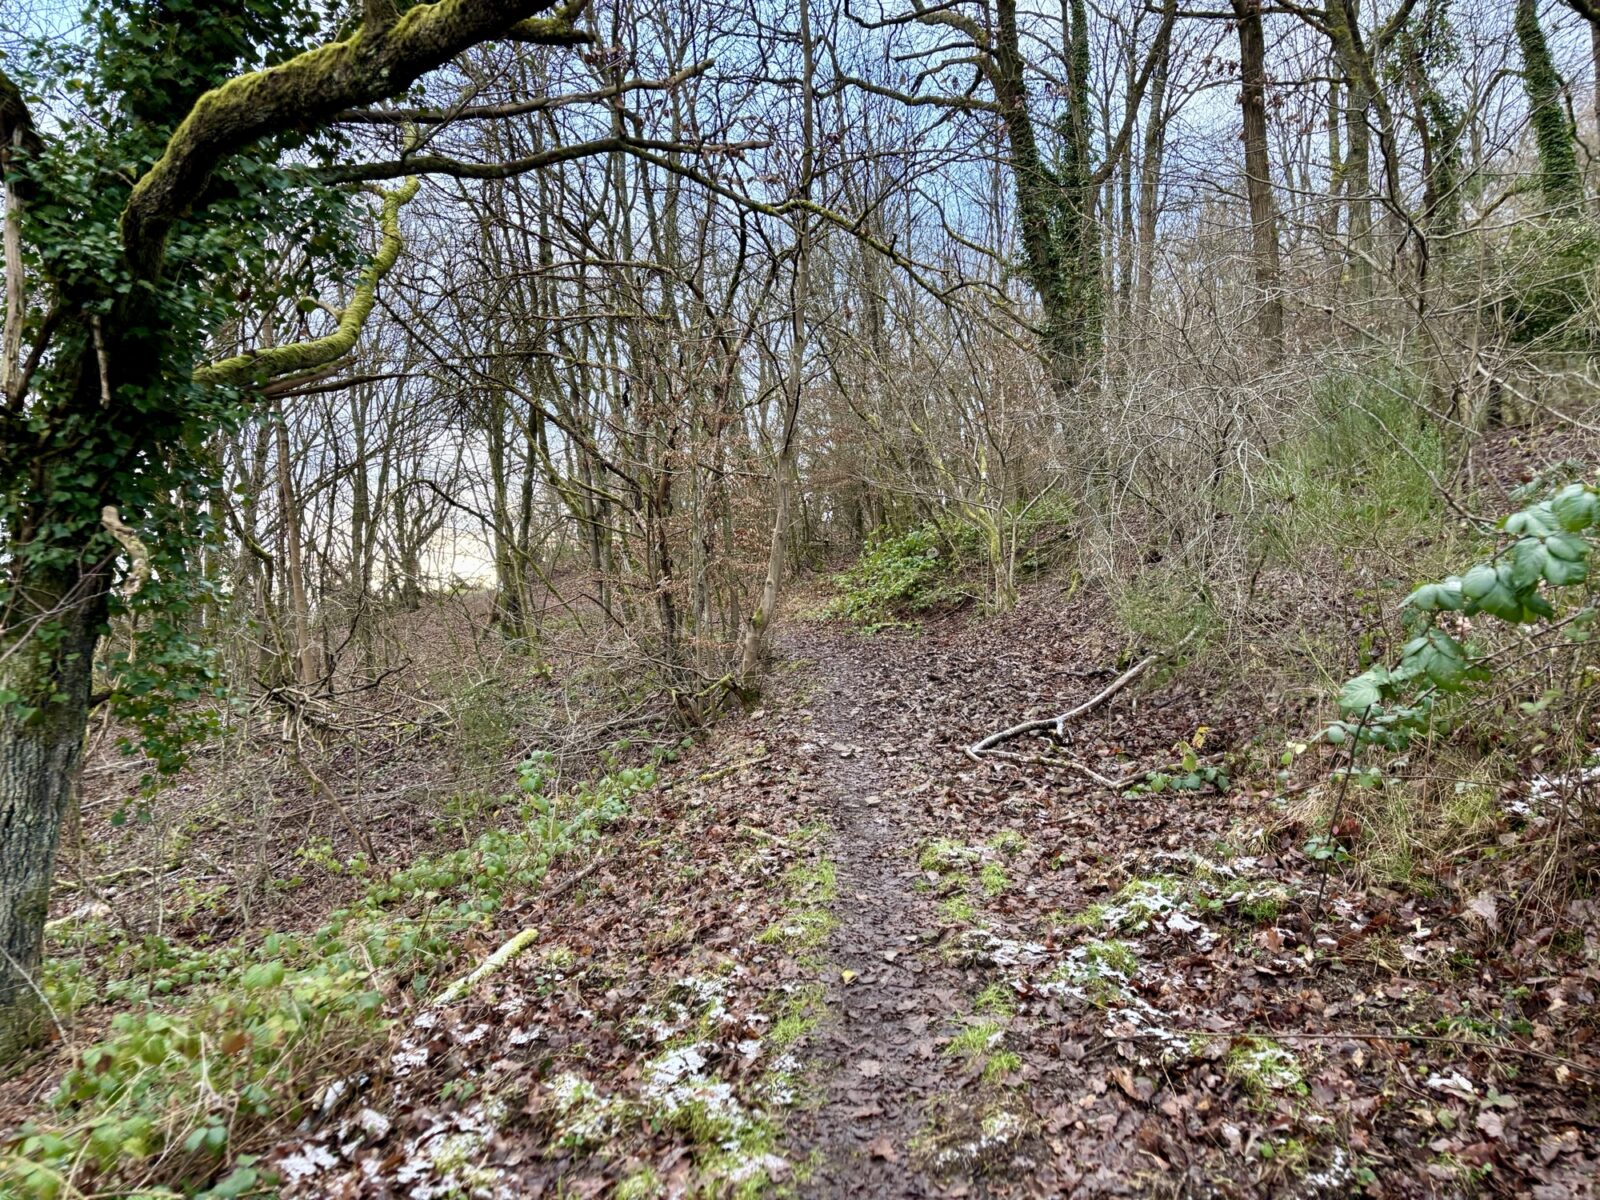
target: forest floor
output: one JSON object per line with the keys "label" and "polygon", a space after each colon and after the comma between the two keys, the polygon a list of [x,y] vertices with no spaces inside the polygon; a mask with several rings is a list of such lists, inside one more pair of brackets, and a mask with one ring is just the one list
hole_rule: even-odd
{"label": "forest floor", "polygon": [[[987,732],[1064,709],[1099,692],[1129,660],[1122,635],[1090,617],[1068,617],[1043,584],[1003,619],[953,615],[869,637],[832,625],[791,621],[767,707],[726,722],[607,833],[595,860],[518,902],[499,929],[538,928],[539,940],[460,1003],[408,1015],[384,1063],[271,1157],[292,1195],[341,1196],[794,1194],[821,1197],[1131,1195],[1591,1196],[1600,1167],[1599,1059],[1593,1046],[1598,924],[1593,903],[1570,900],[1563,934],[1518,902],[1527,884],[1496,867],[1389,888],[1303,852],[1307,833],[1273,803],[1277,746],[1250,743],[1259,719],[1188,681],[1126,690],[1073,725],[1070,754],[1103,774],[1170,769],[1186,745],[1233,776],[1225,790],[1110,791],[1078,770],[1017,761],[973,763],[962,749]],[[1510,800],[1484,825],[1489,846],[1514,844],[1530,818]]]}

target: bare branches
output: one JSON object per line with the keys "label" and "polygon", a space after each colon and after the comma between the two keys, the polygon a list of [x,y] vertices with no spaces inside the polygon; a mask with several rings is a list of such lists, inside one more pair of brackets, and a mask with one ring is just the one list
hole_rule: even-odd
{"label": "bare branches", "polygon": [[563,163],[620,151],[643,149],[677,154],[734,156],[766,146],[767,142],[703,143],[652,140],[613,136],[552,147],[520,158],[498,162],[473,162],[440,155],[411,155],[398,160],[313,169],[307,174],[322,183],[341,183],[383,180],[412,175],[438,175],[465,179],[498,180],[507,179]]}
{"label": "bare branches", "polygon": [[387,125],[427,125],[469,120],[495,120],[553,110],[580,104],[596,103],[641,91],[668,91],[691,79],[705,74],[714,64],[714,59],[708,59],[659,79],[634,78],[587,92],[535,97],[526,100],[492,105],[467,105],[446,109],[400,108],[349,110],[336,114],[333,120],[338,123]]}

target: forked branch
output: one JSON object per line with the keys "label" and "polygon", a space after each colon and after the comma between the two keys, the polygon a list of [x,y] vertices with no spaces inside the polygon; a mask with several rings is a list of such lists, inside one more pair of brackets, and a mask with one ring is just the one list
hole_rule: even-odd
{"label": "forked branch", "polygon": [[[1169,650],[1152,652],[1120,675],[1095,696],[1073,708],[1055,716],[1026,721],[992,734],[967,747],[964,752],[974,761],[981,761],[985,752],[994,752],[995,748],[1028,733],[1052,730],[1058,738],[1064,738],[1067,724],[1099,708],[1140,677],[1154,664],[1177,653],[1197,636],[1199,628],[1195,627]],[[1098,781],[1109,785],[1110,781],[1090,771],[1085,771]]]}

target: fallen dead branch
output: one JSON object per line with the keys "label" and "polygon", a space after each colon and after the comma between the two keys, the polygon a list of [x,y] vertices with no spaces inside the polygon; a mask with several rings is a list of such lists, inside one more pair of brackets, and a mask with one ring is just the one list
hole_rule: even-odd
{"label": "fallen dead branch", "polygon": [[[539,929],[532,927],[520,931],[471,972],[451,984],[431,1003],[430,1007],[443,1007],[461,1000],[479,983],[495,974],[527,948],[538,937]],[[539,897],[540,902],[549,903],[566,895],[601,866],[606,858],[600,857],[569,877],[547,894]]]}
{"label": "fallen dead branch", "polygon": [[452,983],[433,1001],[431,1007],[443,1007],[461,1000],[479,983],[495,974],[530,945],[538,937],[539,931],[535,927],[521,930],[471,972]]}
{"label": "fallen dead branch", "polygon": [[[1067,724],[1103,705],[1136,680],[1153,664],[1178,652],[1199,633],[1198,625],[1169,650],[1152,652],[1121,674],[1099,693],[1076,707],[1053,717],[1036,719],[1023,722],[988,736],[965,748],[965,754],[974,761],[981,761],[984,754],[998,755],[994,748],[1025,734],[1051,729],[1057,738],[1064,738]],[[1080,771],[1108,787],[1121,788],[1126,783],[1115,783],[1072,759],[1062,759],[1061,764]]]}

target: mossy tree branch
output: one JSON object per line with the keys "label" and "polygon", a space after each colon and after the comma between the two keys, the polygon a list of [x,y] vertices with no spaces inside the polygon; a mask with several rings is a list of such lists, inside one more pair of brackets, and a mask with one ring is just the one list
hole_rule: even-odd
{"label": "mossy tree branch", "polygon": [[197,383],[216,385],[262,384],[276,377],[305,373],[339,360],[352,351],[374,307],[378,285],[397,260],[404,243],[399,224],[399,209],[417,194],[421,181],[415,177],[407,179],[397,190],[378,193],[382,196],[380,248],[356,287],[347,305],[339,311],[336,329],[323,337],[248,352],[195,369],[194,378]]}
{"label": "mossy tree branch", "polygon": [[479,42],[502,36],[546,44],[567,44],[587,37],[573,26],[583,0],[568,0],[547,17],[532,18],[555,7],[554,0],[437,0],[413,7],[391,23],[364,26],[346,40],[310,50],[280,64],[237,77],[202,95],[171,137],[161,158],[137,181],[121,216],[124,254],[137,277],[153,278],[160,274],[168,234],[227,157],[271,134],[326,122],[343,110],[401,93],[417,78]]}

